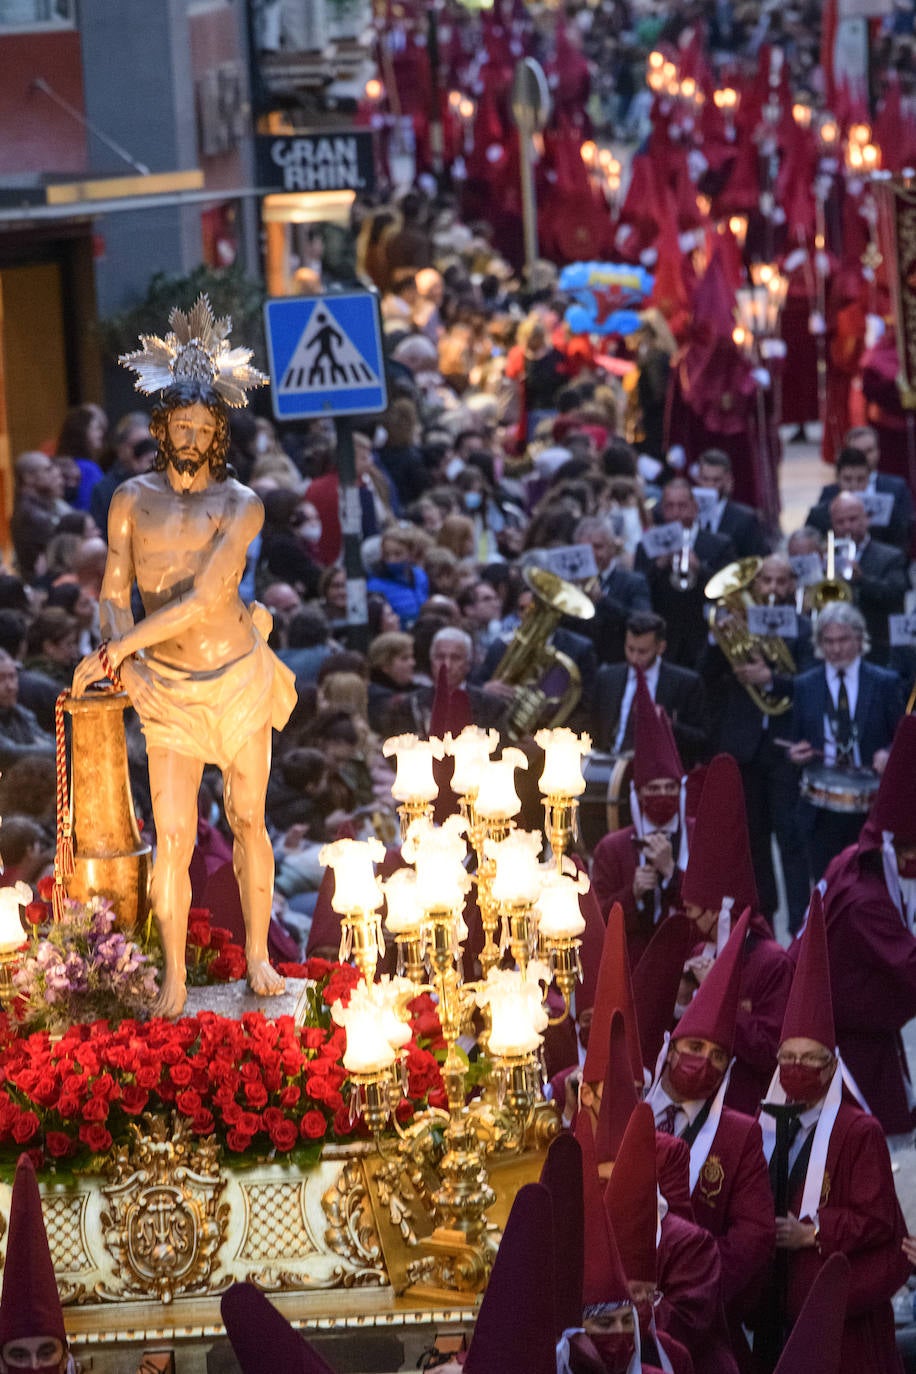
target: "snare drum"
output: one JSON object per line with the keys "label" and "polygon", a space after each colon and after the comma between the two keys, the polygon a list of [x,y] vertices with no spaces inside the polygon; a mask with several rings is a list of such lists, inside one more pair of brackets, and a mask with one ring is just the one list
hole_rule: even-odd
{"label": "snare drum", "polygon": [[817,808],[832,812],[846,814],[860,814],[868,812],[879,786],[879,776],[873,770],[848,768],[819,764],[806,767],[801,775],[800,796]]}
{"label": "snare drum", "polygon": [[617,755],[592,751],[585,759],[583,769],[586,787],[579,799],[579,827],[582,845],[591,854],[599,841],[606,834],[621,829],[631,823],[629,788],[632,775],[632,754]]}

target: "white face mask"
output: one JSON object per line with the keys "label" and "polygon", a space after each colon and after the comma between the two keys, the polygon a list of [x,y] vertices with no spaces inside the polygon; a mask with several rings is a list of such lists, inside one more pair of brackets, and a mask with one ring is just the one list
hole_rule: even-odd
{"label": "white face mask", "polygon": [[323,529],[321,520],[306,521],[300,528],[300,532],[302,536],[307,542],[314,543],[318,542],[321,538]]}
{"label": "white face mask", "polygon": [[462,459],[456,456],[450,460],[445,469],[446,478],[450,481],[455,481],[459,474],[464,471],[465,465]]}

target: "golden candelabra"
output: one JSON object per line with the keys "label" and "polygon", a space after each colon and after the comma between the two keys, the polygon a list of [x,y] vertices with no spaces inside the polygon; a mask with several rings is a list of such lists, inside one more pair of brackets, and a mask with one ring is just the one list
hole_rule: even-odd
{"label": "golden candelabra", "polygon": [[[393,1124],[404,1163],[433,1157],[437,1182],[432,1194],[435,1228],[420,1244],[410,1290],[416,1297],[447,1301],[482,1289],[494,1255],[486,1214],[495,1199],[487,1172],[487,1156],[521,1149],[543,1102],[541,1044],[549,1020],[545,1002],[552,981],[564,999],[560,1021],[570,1012],[576,979],[581,976],[578,938],[584,926],[578,902],[589,881],[565,856],[575,830],[577,798],[584,788],[580,761],[592,742],[566,729],[539,732],[535,740],[546,755],[541,780],[549,854],[542,862],[542,835],[516,828],[521,804],[515,790],[515,769],[529,766],[526,755],[510,747],[496,760],[497,732],[468,727],[459,736],[425,742],[406,735],[385,742],[384,753],[398,760],[393,794],[399,803],[403,856],[409,865],[379,885],[372,867],[383,855],[379,841],[342,840],[323,848],[320,859],[335,869],[334,907],[342,917],[341,957],[352,957],[364,978],[345,1009],[336,1003],[331,1013],[348,1030],[345,1060],[358,1109],[383,1152],[391,1147],[383,1132]],[[393,1111],[402,1092],[397,1078],[400,1048],[406,1041],[407,1003],[425,986],[435,997],[445,1050],[441,1072],[448,1109],[428,1108],[403,1128]],[[475,868],[476,896],[484,937],[479,980],[464,981],[465,901],[473,883],[469,865]],[[455,759],[451,786],[458,799],[458,812],[436,827],[431,818],[436,792],[431,763],[447,754]],[[383,939],[379,914],[384,899],[387,906],[386,925],[397,946],[397,979],[374,981]],[[470,1096],[470,1061],[459,1043],[469,1034],[486,1056],[489,1070],[483,1095]]]}

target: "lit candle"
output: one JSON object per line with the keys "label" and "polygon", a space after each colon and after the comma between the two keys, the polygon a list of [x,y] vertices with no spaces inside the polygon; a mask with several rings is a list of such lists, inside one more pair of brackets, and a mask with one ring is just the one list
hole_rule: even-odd
{"label": "lit candle", "polygon": [[504,903],[532,905],[537,899],[541,888],[542,870],[538,860],[542,846],[541,832],[514,830],[500,842],[487,838],[484,843],[484,854],[495,861],[495,872],[491,890],[493,899],[498,905]]}
{"label": "lit candle", "polygon": [[498,744],[499,736],[496,730],[485,730],[472,725],[464,728],[457,737],[447,733],[444,738],[445,752],[454,758],[454,767],[451,782],[451,791],[460,796],[476,796],[482,771],[487,765]]}
{"label": "lit candle", "polygon": [[382,885],[387,906],[385,924],[392,935],[405,936],[417,934],[422,926],[425,914],[419,895],[416,872],[409,868],[403,868],[395,871]]}
{"label": "lit candle", "polygon": [[21,919],[20,908],[29,904],[33,899],[32,890],[23,882],[19,881],[14,886],[0,888],[0,954],[7,954],[21,947],[26,942],[26,935]]}
{"label": "lit candle", "polygon": [[538,932],[548,944],[553,941],[573,939],[581,935],[586,923],[581,914],[578,896],[588,890],[590,885],[587,875],[580,873],[575,877],[569,876],[554,869],[543,874],[541,890],[537,902]]}
{"label": "lit candle", "polygon": [[376,838],[363,841],[342,839],[323,846],[319,853],[319,863],[331,867],[335,876],[335,890],[331,907],[340,914],[375,911],[382,905],[382,893],[374,873],[373,862],[380,862],[385,857],[385,847]]}
{"label": "lit candle", "polygon": [[433,777],[432,760],[444,757],[444,746],[440,739],[421,740],[414,734],[406,734],[387,739],[383,745],[384,757],[396,756],[397,764],[396,776],[391,791],[395,800],[403,802],[430,802],[436,799],[439,786]]}
{"label": "lit candle", "polygon": [[581,766],[582,757],[591,751],[592,743],[590,736],[586,734],[579,736],[569,729],[565,727],[538,731],[535,736],[535,743],[545,751],[545,762],[539,783],[541,793],[548,796],[577,797],[583,793],[586,785]]}
{"label": "lit candle", "polygon": [[521,802],[515,790],[514,773],[517,768],[528,769],[528,759],[521,750],[511,747],[503,750],[500,760],[488,760],[481,770],[475,811],[482,820],[507,820],[517,815],[521,808]]}
{"label": "lit candle", "polygon": [[490,1008],[491,1026],[488,1041],[489,1052],[496,1058],[507,1058],[527,1055],[538,1049],[549,1020],[543,1005],[544,989],[549,983],[551,973],[541,961],[531,961],[525,974],[517,970],[490,970],[486,981],[476,994],[477,1006]]}
{"label": "lit candle", "polygon": [[463,817],[451,814],[442,826],[435,826],[423,817],[411,823],[402,851],[403,856],[416,867],[416,898],[425,912],[459,910],[463,907],[464,897],[472,882],[464,866],[467,850],[465,835],[467,824]]}

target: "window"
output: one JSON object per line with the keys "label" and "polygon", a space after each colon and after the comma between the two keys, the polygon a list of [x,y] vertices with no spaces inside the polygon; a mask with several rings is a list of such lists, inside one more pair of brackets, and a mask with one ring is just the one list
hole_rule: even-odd
{"label": "window", "polygon": [[76,0],[0,0],[0,30],[37,29],[53,29],[74,28],[76,24]]}

